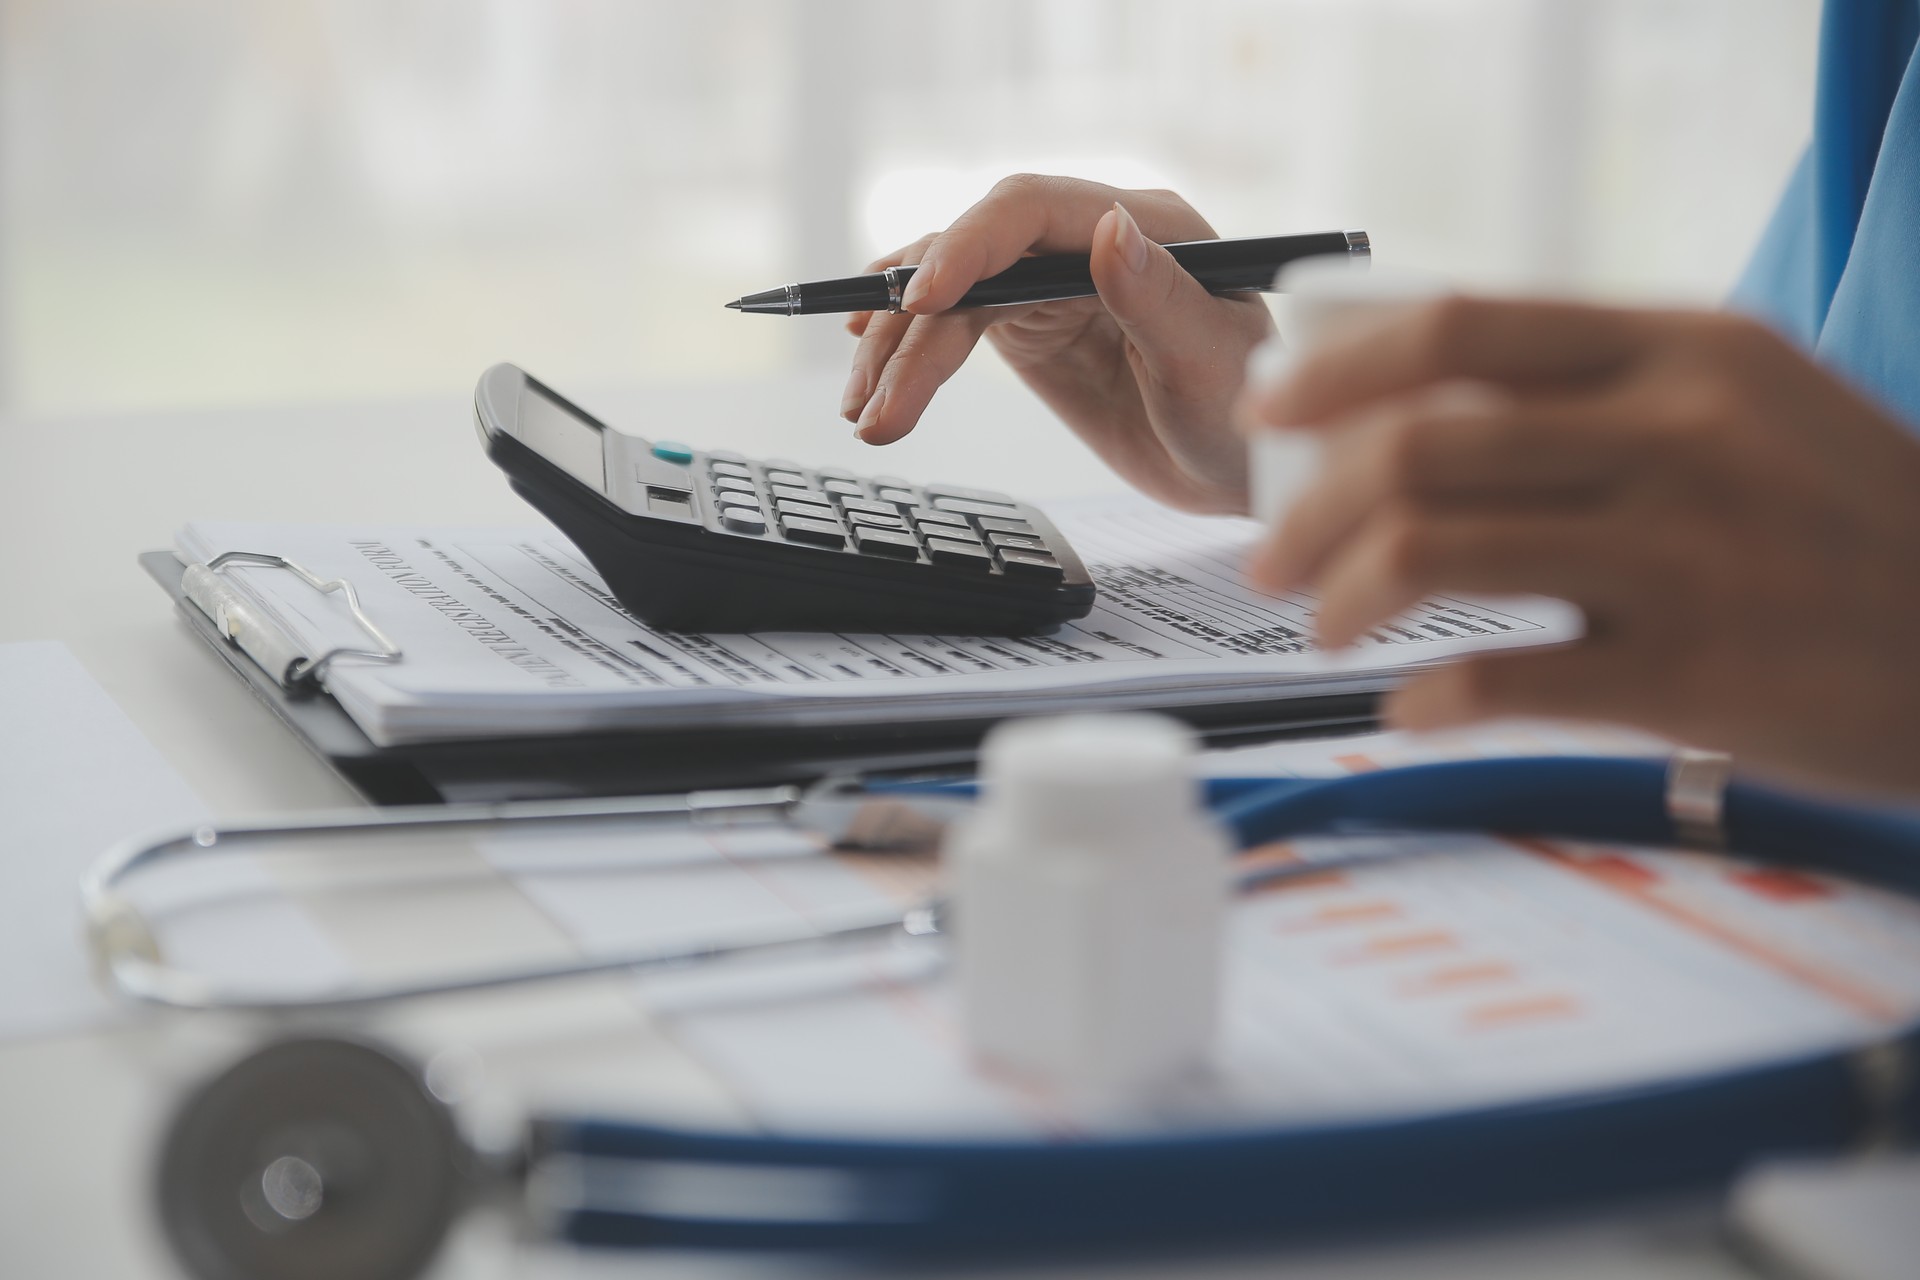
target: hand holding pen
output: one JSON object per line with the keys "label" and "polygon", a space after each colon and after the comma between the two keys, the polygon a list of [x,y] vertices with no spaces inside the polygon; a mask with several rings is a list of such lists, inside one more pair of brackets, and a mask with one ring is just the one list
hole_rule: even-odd
{"label": "hand holding pen", "polygon": [[[1164,191],[1127,191],[1077,179],[1020,175],[1005,179],[947,229],[874,262],[869,271],[910,264],[918,268],[902,290],[901,311],[852,314],[847,327],[860,338],[841,409],[867,443],[888,444],[911,432],[933,395],[985,335],[1026,383],[1124,480],[1160,502],[1195,512],[1244,512],[1247,504],[1244,447],[1229,418],[1248,350],[1274,331],[1265,303],[1252,293],[1212,294],[1170,256],[1161,244],[1216,238],[1214,230],[1183,199]],[[1004,307],[954,309],[971,287],[1031,254],[1088,253],[1095,296]]]}

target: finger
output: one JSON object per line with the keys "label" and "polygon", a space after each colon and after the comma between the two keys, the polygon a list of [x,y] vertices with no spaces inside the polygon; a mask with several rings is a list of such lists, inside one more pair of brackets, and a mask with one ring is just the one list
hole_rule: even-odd
{"label": "finger", "polygon": [[1371,519],[1331,562],[1322,583],[1316,619],[1317,640],[1326,649],[1348,645],[1432,595],[1464,593],[1526,593],[1553,596],[1604,614],[1626,587],[1617,553],[1619,538],[1605,519],[1503,514],[1419,516],[1393,510]]}
{"label": "finger", "polygon": [[[859,311],[850,314],[845,324],[846,330],[857,338],[866,338],[877,316],[883,318],[883,328],[873,335],[873,342],[857,347],[840,408],[841,417],[856,422],[872,393],[879,372],[904,333],[909,318],[894,312]],[[935,234],[930,234],[870,262],[863,271],[867,274],[877,273],[891,267],[918,263]]]}
{"label": "finger", "polygon": [[1215,234],[1203,218],[1181,199],[1166,193],[1128,192],[1102,184],[1069,178],[1024,174],[1004,179],[928,245],[902,298],[904,308],[925,315],[950,309],[973,284],[1008,267],[1026,253],[1084,251],[1090,247],[1093,230],[1100,218],[1116,201],[1127,198],[1146,235],[1161,242],[1208,238]]}
{"label": "finger", "polygon": [[1355,420],[1327,428],[1329,445],[1321,478],[1294,506],[1282,528],[1264,545],[1249,571],[1255,580],[1278,589],[1314,579],[1330,556],[1368,514],[1393,501],[1423,508],[1485,506],[1515,507],[1591,505],[1615,490],[1642,465],[1642,438],[1650,418],[1638,410],[1630,393],[1578,396],[1511,393],[1484,383],[1445,383],[1363,412]]}
{"label": "finger", "polygon": [[[1248,342],[1246,321],[1229,304],[1211,294],[1160,245],[1149,239],[1123,200],[1104,213],[1096,227],[1091,248],[1091,271],[1102,303],[1136,351],[1150,381],[1169,397],[1187,400],[1197,390],[1229,398],[1237,388]],[[1250,306],[1263,307],[1257,300],[1247,300]]]}
{"label": "finger", "polygon": [[916,264],[920,262],[927,248],[939,233],[928,233],[907,245],[874,259],[863,270],[863,274],[874,274],[891,267]]}
{"label": "finger", "polygon": [[879,312],[873,314],[856,347],[840,407],[841,417],[857,423],[874,395],[881,373],[906,335],[914,317],[904,313]]}
{"label": "finger", "polygon": [[1657,312],[1638,312],[1559,302],[1492,300],[1458,296],[1392,310],[1375,319],[1348,325],[1298,362],[1290,376],[1263,391],[1253,408],[1263,421],[1282,426],[1314,425],[1351,412],[1362,405],[1440,381],[1467,379],[1518,386],[1605,379],[1660,343],[1677,322]]}
{"label": "finger", "polygon": [[1421,731],[1449,728],[1484,720],[1518,716],[1640,722],[1636,708],[1645,682],[1626,656],[1624,648],[1612,640],[1587,638],[1561,646],[1478,656],[1416,676],[1385,699],[1381,719],[1392,728]]}
{"label": "finger", "polygon": [[885,368],[879,374],[877,388],[858,419],[855,436],[870,444],[885,445],[904,437],[913,429],[935,392],[963,364],[990,321],[974,312],[953,315],[914,317]]}
{"label": "finger", "polygon": [[[1095,230],[1090,253],[1091,272],[1101,303],[1123,338],[1149,424],[1218,419],[1225,415],[1240,382],[1247,349],[1272,327],[1263,303],[1256,299],[1215,298],[1161,246],[1147,237],[1123,200],[1104,213]],[[1245,443],[1235,432],[1163,432],[1156,428],[1152,435],[1180,469],[1191,475],[1216,476],[1245,474]]]}

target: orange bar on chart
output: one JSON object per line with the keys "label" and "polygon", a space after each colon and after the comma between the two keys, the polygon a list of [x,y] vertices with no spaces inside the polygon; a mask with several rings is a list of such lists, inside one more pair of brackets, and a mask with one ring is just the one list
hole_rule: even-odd
{"label": "orange bar on chart", "polygon": [[1294,933],[1354,924],[1375,923],[1399,918],[1403,913],[1398,903],[1380,900],[1334,902],[1321,907],[1303,917],[1281,922],[1276,927],[1283,933]]}
{"label": "orange bar on chart", "polygon": [[1362,963],[1370,961],[1391,959],[1430,951],[1450,949],[1459,945],[1456,936],[1445,930],[1434,929],[1407,933],[1378,936],[1336,958],[1339,963]]}
{"label": "orange bar on chart", "polygon": [[1659,883],[1661,877],[1657,871],[1643,863],[1625,855],[1608,853],[1579,856],[1572,862],[1582,874],[1616,887],[1634,889],[1647,887]]}
{"label": "orange bar on chart", "polygon": [[1444,993],[1466,987],[1511,980],[1518,975],[1512,964],[1502,961],[1481,961],[1437,968],[1408,981],[1401,986],[1402,995],[1415,996]]}
{"label": "orange bar on chart", "polygon": [[1729,879],[1734,883],[1770,901],[1788,904],[1830,898],[1834,891],[1830,886],[1807,874],[1780,868],[1762,868],[1743,869],[1729,874]]}
{"label": "orange bar on chart", "polygon": [[1570,995],[1548,994],[1478,1006],[1466,1012],[1465,1021],[1470,1030],[1488,1030],[1558,1019],[1576,1015],[1580,1010],[1580,1003]]}

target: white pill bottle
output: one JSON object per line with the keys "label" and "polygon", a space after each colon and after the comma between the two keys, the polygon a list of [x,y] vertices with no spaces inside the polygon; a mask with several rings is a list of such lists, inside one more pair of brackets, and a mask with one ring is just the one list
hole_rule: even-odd
{"label": "white pill bottle", "polygon": [[1219,1020],[1224,916],[1230,884],[1230,842],[1204,810],[1194,772],[1194,735],[1176,720],[1152,715],[1085,715],[1014,721],[995,728],[982,747],[982,803],[950,840],[947,852],[964,1023],[975,1060],[982,1068],[1102,1105],[1139,1103],[1205,1067]]}
{"label": "white pill bottle", "polygon": [[[1246,373],[1248,384],[1257,389],[1285,378],[1297,360],[1322,344],[1349,331],[1377,324],[1407,308],[1445,296],[1449,291],[1442,278],[1420,272],[1373,267],[1364,260],[1326,257],[1304,259],[1280,269],[1274,286],[1281,295],[1278,337],[1267,340],[1249,354]],[[1312,429],[1258,429],[1249,437],[1249,480],[1252,514],[1269,527],[1277,527],[1319,474],[1323,453],[1321,435]]]}

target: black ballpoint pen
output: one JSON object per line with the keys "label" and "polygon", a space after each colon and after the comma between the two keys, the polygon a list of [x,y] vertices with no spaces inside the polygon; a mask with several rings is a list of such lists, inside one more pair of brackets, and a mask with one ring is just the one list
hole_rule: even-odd
{"label": "black ballpoint pen", "polygon": [[[1370,257],[1370,241],[1365,231],[1336,231],[1301,235],[1184,242],[1164,245],[1176,261],[1213,293],[1268,291],[1280,266],[1301,258],[1334,255],[1364,260]],[[742,312],[788,315],[900,310],[901,297],[916,268],[901,266],[868,275],[788,285],[739,298],[724,305]],[[979,281],[958,300],[957,307],[985,307],[1070,299],[1095,294],[1088,256],[1081,253],[1025,257],[1000,273]]]}

